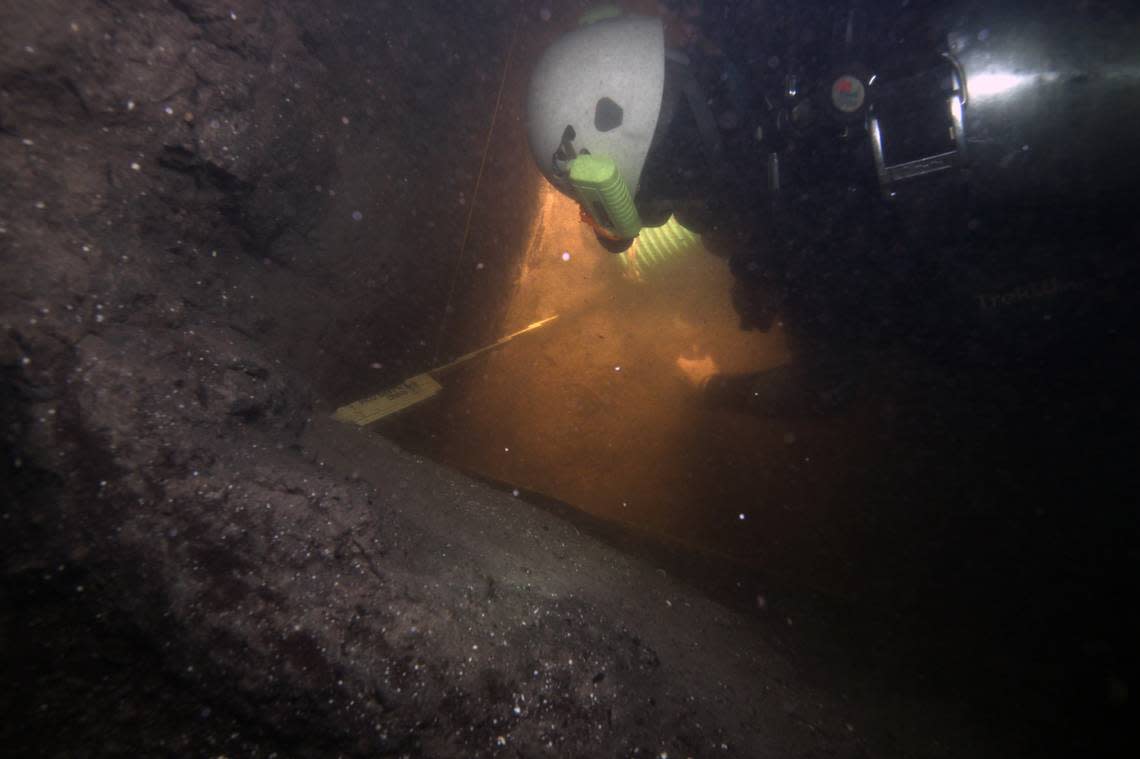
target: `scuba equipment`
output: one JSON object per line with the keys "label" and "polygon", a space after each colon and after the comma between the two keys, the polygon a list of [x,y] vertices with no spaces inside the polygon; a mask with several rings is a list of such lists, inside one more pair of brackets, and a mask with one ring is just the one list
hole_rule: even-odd
{"label": "scuba equipment", "polygon": [[633,238],[641,226],[633,203],[660,114],[665,76],[664,29],[659,19],[630,16],[603,19],[574,30],[546,50],[532,76],[527,103],[529,142],[539,169],[559,190],[580,200],[599,225],[618,237]]}
{"label": "scuba equipment", "polygon": [[968,100],[964,124],[970,149],[971,187],[983,202],[1108,203],[1129,208],[1140,172],[1140,136],[1135,128],[1140,116],[1140,18],[1134,3],[1127,11],[1072,13],[1053,3],[1033,4],[1025,14],[1017,14],[1008,2],[974,12],[948,36],[949,52],[961,63]]}
{"label": "scuba equipment", "polygon": [[[764,19],[745,7],[725,24],[737,28],[737,58],[752,61],[753,103],[762,102],[764,112],[750,130],[757,135],[749,150],[768,168],[767,187],[775,194],[792,184],[797,192],[834,184],[880,187],[888,200],[924,185],[962,184],[981,205],[1030,202],[1123,203],[1121,191],[1131,187],[1140,171],[1140,47],[1140,15],[1126,3],[1098,3],[1084,10],[1062,2],[950,3],[915,2],[901,12],[854,0],[841,9],[825,3],[769,3]],[[693,114],[708,164],[722,161],[718,132],[684,52],[666,48],[660,19],[623,15],[608,6],[547,49],[532,78],[528,104],[530,143],[541,172],[564,192],[580,197],[599,225],[620,236],[631,235],[632,225],[618,231],[597,212],[601,207],[612,222],[617,211],[573,183],[568,163],[581,153],[610,158],[644,218],[642,195],[653,197],[658,187],[642,187],[646,164],[676,163],[674,143],[657,150],[682,101]],[[757,39],[753,30],[771,25],[770,37]],[[725,58],[723,76],[738,70]],[[714,175],[723,167],[705,166]]]}
{"label": "scuba equipment", "polygon": [[644,228],[630,248],[618,257],[627,278],[634,281],[644,281],[653,276],[658,276],[669,271],[676,262],[701,245],[701,237],[690,229],[682,225],[674,216],[662,224]]}
{"label": "scuba equipment", "polygon": [[[867,166],[888,200],[937,182],[914,181],[954,175],[979,204],[1062,202],[1086,205],[1119,198],[1118,192],[1133,186],[1140,169],[1140,134],[1133,128],[1140,115],[1140,13],[1122,3],[1081,10],[1060,2],[954,3],[945,8],[897,14],[870,9],[868,3],[851,2],[846,10],[814,22],[823,29],[801,35],[817,40],[813,49],[794,43],[769,59],[775,65],[769,79],[789,83],[784,89],[764,88],[769,114],[760,143],[785,170],[776,187],[795,174],[804,188],[863,173]],[[805,26],[810,16],[788,13],[794,22]]]}
{"label": "scuba equipment", "polygon": [[733,253],[733,272],[753,290],[777,282],[786,294],[783,309],[789,323],[819,336],[862,325],[858,340],[908,339],[925,350],[969,351],[978,356],[1039,352],[1062,339],[1061,325],[1086,328],[1091,314],[1114,313],[1113,292],[1135,277],[1133,199],[1140,178],[1140,7],[1124,2],[912,2],[905,11],[856,0],[842,6],[774,1],[767,6],[775,29],[760,47],[743,22],[739,44],[764,49],[763,64],[752,69],[766,106],[757,143],[768,159],[767,182],[756,182],[757,235]]}
{"label": "scuba equipment", "polygon": [[582,220],[592,226],[600,238],[615,241],[635,238],[641,229],[641,222],[630,191],[613,159],[606,156],[595,156],[584,150],[579,154],[572,145],[576,135],[572,126],[567,125],[559,148],[555,155],[555,169],[568,182],[581,207]]}
{"label": "scuba equipment", "polygon": [[[655,226],[665,222],[673,209],[662,204],[693,191],[687,175],[704,174],[708,165],[719,167],[723,152],[717,125],[683,52],[666,48],[661,19],[622,14],[610,5],[581,17],[580,26],[547,49],[532,76],[527,106],[530,145],[540,171],[560,191],[580,201],[584,218],[609,250],[623,251],[645,225]],[[685,140],[671,139],[667,133],[685,105],[703,155],[683,156]],[[652,176],[652,186],[640,193],[647,170]]]}
{"label": "scuba equipment", "polygon": [[[845,2],[770,0],[760,14],[749,3],[725,7],[719,18],[723,56],[666,48],[660,19],[626,15],[606,18],[571,31],[544,53],[531,81],[528,105],[529,142],[541,172],[560,190],[580,200],[602,239],[626,239],[677,214],[727,245],[734,271],[757,281],[786,282],[795,275],[800,290],[812,287],[813,273],[841,263],[833,248],[841,245],[844,260],[871,259],[851,266],[857,272],[879,271],[880,284],[932,270],[922,257],[943,239],[961,248],[945,262],[963,269],[942,279],[968,293],[999,293],[1033,280],[1087,280],[1090,259],[1060,250],[1051,262],[1029,254],[1016,225],[1028,225],[1046,241],[1048,223],[1095,231],[1108,218],[1127,220],[1140,166],[1140,25],[1140,11],[1124,2],[1068,3],[1057,0],[992,2],[913,0],[900,9],[861,0]],[[985,253],[977,241],[979,231],[1000,232],[1011,251]],[[727,90],[730,102],[716,103],[717,90]],[[1040,211],[1045,207],[1065,208],[1065,215]],[[681,215],[684,208],[698,210],[694,220]]]}
{"label": "scuba equipment", "polygon": [[628,187],[624,181],[613,160],[607,157],[584,154],[570,161],[569,179],[584,206],[603,228],[611,231],[621,238],[635,238],[641,228],[641,222]]}

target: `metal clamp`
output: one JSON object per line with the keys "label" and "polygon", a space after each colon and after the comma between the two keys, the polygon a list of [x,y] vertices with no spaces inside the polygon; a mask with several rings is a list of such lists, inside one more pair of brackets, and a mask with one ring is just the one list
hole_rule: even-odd
{"label": "metal clamp", "polygon": [[949,121],[949,130],[955,149],[892,165],[887,165],[884,152],[882,126],[877,116],[871,116],[868,121],[868,129],[876,172],[881,186],[885,193],[895,183],[956,168],[966,162],[966,144],[964,120],[964,110],[968,97],[963,70],[960,63],[949,53],[942,54],[953,69],[951,95],[946,99]]}

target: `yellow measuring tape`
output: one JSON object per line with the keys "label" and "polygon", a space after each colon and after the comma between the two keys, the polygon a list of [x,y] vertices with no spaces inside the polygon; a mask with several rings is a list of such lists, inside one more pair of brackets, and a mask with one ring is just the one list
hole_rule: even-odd
{"label": "yellow measuring tape", "polygon": [[365,426],[429,398],[440,392],[442,386],[432,375],[446,372],[482,354],[493,350],[522,335],[541,328],[559,317],[555,315],[535,322],[488,345],[463,355],[453,361],[407,379],[398,385],[383,392],[338,408],[332,417],[336,420],[361,426]]}

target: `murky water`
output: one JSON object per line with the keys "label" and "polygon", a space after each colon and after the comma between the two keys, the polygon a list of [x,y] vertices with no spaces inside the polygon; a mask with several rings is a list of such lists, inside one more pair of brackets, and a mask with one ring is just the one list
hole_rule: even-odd
{"label": "murky water", "polygon": [[[1024,368],[984,369],[936,362],[920,353],[890,350],[869,353],[853,365],[858,390],[826,413],[750,402],[746,392],[716,403],[703,383],[711,376],[790,371],[804,362],[780,322],[767,332],[742,329],[731,298],[732,278],[726,263],[698,245],[644,277],[636,277],[578,221],[575,204],[547,190],[542,196],[506,311],[505,333],[556,313],[559,319],[445,375],[441,395],[378,424],[376,432],[539,503],[565,503],[612,541],[658,547],[683,561],[661,565],[800,640],[800,654],[822,656],[830,673],[848,665],[896,686],[990,705],[994,692],[1020,692],[1047,645],[1037,625],[1050,625],[1058,637],[1076,642],[1085,636],[1071,617],[1057,614],[1053,589],[1036,578],[1049,570],[1070,576],[1109,536],[1108,516],[1078,542],[1065,537],[1072,516],[1044,507],[1045,493],[1078,493],[1087,471],[1066,479],[1055,467],[1073,456],[1081,422],[1054,416],[1059,401],[1088,413],[1076,387],[1089,387],[1080,370],[1049,365],[1049,380],[1028,384]],[[1095,668],[1048,676],[1055,687],[1098,687]],[[1043,719],[1027,699],[1018,719]],[[1124,429],[1113,421],[1104,432],[1112,440]],[[1011,636],[994,640],[993,629],[1007,629]],[[1097,356],[1105,347],[1089,343],[1088,354]]]}

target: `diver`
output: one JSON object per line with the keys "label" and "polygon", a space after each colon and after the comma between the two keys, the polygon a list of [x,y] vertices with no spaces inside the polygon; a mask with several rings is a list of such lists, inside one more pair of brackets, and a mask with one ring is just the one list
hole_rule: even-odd
{"label": "diver", "polygon": [[[609,251],[627,248],[642,228],[663,223],[670,215],[701,234],[709,251],[728,258],[737,283],[733,298],[744,328],[767,329],[780,318],[796,341],[797,365],[775,376],[713,378],[709,398],[757,403],[766,409],[827,410],[841,405],[857,386],[868,355],[885,346],[909,345],[946,360],[982,360],[1040,349],[1055,339],[1060,324],[1082,329],[1090,302],[1136,274],[1134,195],[1140,180],[1140,8],[1129,2],[984,2],[771,0],[761,3],[682,1],[599,6],[545,52],[532,75],[527,106],[530,146],[541,171],[555,186],[581,203],[584,217]],[[1131,317],[1131,309],[1109,297],[1110,319]]]}

